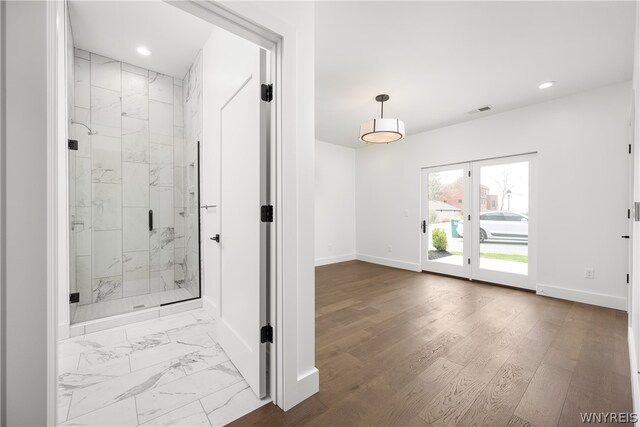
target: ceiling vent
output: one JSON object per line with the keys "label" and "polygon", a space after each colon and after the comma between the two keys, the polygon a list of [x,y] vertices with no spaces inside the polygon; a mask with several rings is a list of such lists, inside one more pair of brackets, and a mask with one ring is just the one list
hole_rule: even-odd
{"label": "ceiling vent", "polygon": [[490,105],[486,105],[470,111],[468,111],[468,114],[471,115],[478,113],[485,112],[493,109],[494,108]]}

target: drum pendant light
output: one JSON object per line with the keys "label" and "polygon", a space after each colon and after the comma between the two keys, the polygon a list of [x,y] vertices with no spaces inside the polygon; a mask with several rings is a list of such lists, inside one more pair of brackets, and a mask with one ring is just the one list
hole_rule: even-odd
{"label": "drum pendant light", "polygon": [[360,129],[360,139],[366,143],[377,144],[386,144],[404,139],[405,134],[405,129],[404,124],[401,120],[383,117],[384,109],[384,102],[390,99],[389,95],[385,94],[382,94],[375,97],[376,101],[381,103],[381,117],[361,124]]}

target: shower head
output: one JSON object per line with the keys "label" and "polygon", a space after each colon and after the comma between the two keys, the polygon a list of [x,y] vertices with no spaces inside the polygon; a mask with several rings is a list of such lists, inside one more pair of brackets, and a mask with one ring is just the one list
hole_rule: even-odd
{"label": "shower head", "polygon": [[72,118],[70,121],[71,124],[75,124],[83,126],[88,130],[88,135],[96,135],[98,132],[91,129],[90,127],[83,123],[74,121]]}

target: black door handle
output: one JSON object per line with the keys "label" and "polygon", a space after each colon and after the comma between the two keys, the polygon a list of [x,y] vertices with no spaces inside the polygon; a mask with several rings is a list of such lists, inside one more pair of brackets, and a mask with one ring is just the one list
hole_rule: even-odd
{"label": "black door handle", "polygon": [[218,234],[214,235],[216,236],[210,237],[210,240],[212,240],[219,243],[220,241],[220,235]]}
{"label": "black door handle", "polygon": [[423,220],[422,223],[422,232],[425,233],[426,233],[426,220]]}
{"label": "black door handle", "polygon": [[149,210],[149,218],[148,223],[149,227],[149,231],[153,231],[153,210]]}
{"label": "black door handle", "polygon": [[628,239],[631,237],[628,235],[622,235],[621,238]]}

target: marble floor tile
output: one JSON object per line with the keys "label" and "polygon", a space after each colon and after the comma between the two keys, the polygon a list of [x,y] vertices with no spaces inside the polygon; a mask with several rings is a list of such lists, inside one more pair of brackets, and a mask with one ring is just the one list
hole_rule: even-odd
{"label": "marble floor tile", "polygon": [[173,360],[112,379],[75,391],[72,398],[69,414],[69,420],[96,410],[113,404],[169,383],[185,376],[180,361]]}
{"label": "marble floor tile", "polygon": [[270,399],[259,399],[245,381],[241,381],[226,388],[203,398],[200,400],[212,426],[223,426],[238,418],[239,414],[242,416],[258,408],[271,401]]}
{"label": "marble floor tile", "polygon": [[175,410],[156,418],[142,425],[145,426],[154,426],[158,427],[169,426],[210,426],[208,418],[199,401],[195,401]]}
{"label": "marble floor tile", "polygon": [[140,394],[136,398],[139,422],[143,423],[178,408],[191,401],[199,399],[243,380],[241,375],[235,368],[231,362],[223,362],[223,363],[161,386],[155,388]]}
{"label": "marble floor tile", "polygon": [[99,408],[94,411],[72,419],[61,425],[68,426],[106,426],[112,427],[121,426],[135,426],[138,424],[134,397],[130,398],[108,406]]}
{"label": "marble floor tile", "polygon": [[[170,341],[164,332],[158,332],[153,334],[130,341],[125,341],[117,344],[81,354],[79,364],[79,369],[94,365],[98,365],[109,361],[127,356],[133,357],[135,353],[140,352],[170,343]],[[168,357],[161,361],[165,361],[169,359]]]}
{"label": "marble floor tile", "polygon": [[[59,371],[58,412],[60,425],[105,426],[135,426],[142,425],[165,426],[194,426],[223,425],[268,402],[256,397],[215,339],[216,320],[203,309],[172,315],[65,340],[59,343]],[[188,292],[184,289],[175,289],[164,293]],[[99,304],[116,303],[116,300]]]}

